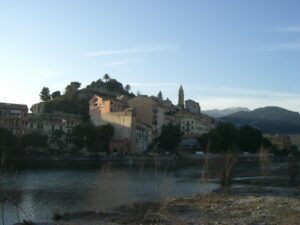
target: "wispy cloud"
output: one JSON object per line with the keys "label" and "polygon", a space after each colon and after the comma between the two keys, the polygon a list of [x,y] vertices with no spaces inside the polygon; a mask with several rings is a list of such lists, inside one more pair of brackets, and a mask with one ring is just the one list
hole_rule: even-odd
{"label": "wispy cloud", "polygon": [[132,54],[147,53],[151,53],[169,51],[173,51],[178,49],[178,47],[174,46],[160,46],[156,47],[140,47],[125,49],[106,50],[89,52],[77,55],[77,56],[88,57],[104,56],[115,55]]}
{"label": "wispy cloud", "polygon": [[[203,109],[211,109],[216,108],[220,109],[225,108],[238,106],[241,107],[249,107],[250,109],[254,109],[259,107],[270,106],[270,105],[283,107],[292,110],[296,111],[300,111],[300,107],[298,103],[300,100],[300,94],[289,92],[284,92],[273,90],[251,89],[247,88],[225,87],[210,87],[205,88],[201,88],[200,90],[209,92],[206,94],[201,93],[201,96],[194,96],[199,102]],[[196,91],[192,88],[188,90]]]}
{"label": "wispy cloud", "polygon": [[190,87],[189,86],[188,91],[199,91],[211,93],[216,93],[225,94],[233,96],[239,95],[237,96],[264,97],[287,98],[290,97],[300,97],[300,94],[296,93],[289,92],[285,92],[273,90],[261,89],[241,88],[237,87],[219,86],[207,86],[203,87]]}
{"label": "wispy cloud", "polygon": [[276,32],[280,32],[295,33],[300,32],[300,26],[291,26],[289,27],[279,27],[271,29],[271,31]]}
{"label": "wispy cloud", "polygon": [[125,60],[120,60],[107,63],[106,65],[109,66],[118,66],[131,64],[136,63],[140,63],[144,61],[141,59],[123,59]]}
{"label": "wispy cloud", "polygon": [[175,83],[141,83],[129,82],[129,84],[133,87],[162,87],[179,86],[179,84]]}

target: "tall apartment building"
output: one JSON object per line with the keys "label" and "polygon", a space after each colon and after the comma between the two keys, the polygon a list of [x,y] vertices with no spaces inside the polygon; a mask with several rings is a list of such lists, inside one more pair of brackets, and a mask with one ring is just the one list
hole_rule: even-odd
{"label": "tall apartment building", "polygon": [[27,105],[20,104],[4,103],[0,103],[0,127],[10,130],[14,135],[19,136],[23,135],[24,134],[26,129],[27,123],[28,108]]}
{"label": "tall apartment building", "polygon": [[164,125],[164,117],[165,111],[164,106],[154,99],[150,97],[146,96],[136,96],[128,101],[129,106],[135,109],[136,111],[137,122],[141,122],[151,127],[153,136],[156,137],[160,136],[162,126]]}

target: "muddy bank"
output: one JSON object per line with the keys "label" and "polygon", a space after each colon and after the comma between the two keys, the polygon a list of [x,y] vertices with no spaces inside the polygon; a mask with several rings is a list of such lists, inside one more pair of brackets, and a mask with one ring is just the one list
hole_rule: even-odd
{"label": "muddy bank", "polygon": [[166,199],[159,202],[142,202],[118,207],[112,212],[80,212],[66,213],[61,215],[57,214],[56,217],[57,221],[50,223],[42,223],[46,225],[98,225],[103,224],[110,225],[127,224],[125,225],[142,224],[165,224],[169,225],[174,224],[203,224],[207,225],[214,224],[221,224],[228,225],[237,224],[252,225],[256,224],[261,225],[287,225],[285,224],[294,225],[299,224],[300,218],[300,187],[294,187],[278,188],[268,187],[246,186],[237,186],[225,191],[220,191],[206,195],[181,198]]}

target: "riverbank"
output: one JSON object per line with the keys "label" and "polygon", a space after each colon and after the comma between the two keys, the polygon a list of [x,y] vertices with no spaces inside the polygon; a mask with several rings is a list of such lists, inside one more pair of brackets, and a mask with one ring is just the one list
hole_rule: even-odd
{"label": "riverbank", "polygon": [[157,202],[143,202],[120,206],[111,212],[77,212],[61,214],[56,214],[57,221],[50,223],[36,223],[36,225],[97,225],[104,224],[109,225],[160,224],[168,224],[166,225],[176,224],[180,225],[187,224],[203,224],[242,225],[251,225],[255,224],[262,225],[294,225],[299,224],[300,218],[300,187],[294,187],[276,188],[268,187],[246,186],[236,186],[225,192],[219,191],[210,194],[181,198],[172,198]]}
{"label": "riverbank", "polygon": [[[118,166],[126,166],[139,167],[155,167],[166,166],[168,167],[173,165],[177,167],[178,166],[193,166],[201,164],[205,160],[213,160],[220,159],[225,156],[221,154],[209,154],[197,155],[193,154],[177,155],[162,155],[156,154],[154,155],[148,155],[110,156],[27,156],[21,159],[8,159],[8,168],[15,167],[19,168],[28,167],[42,168],[45,167],[54,167],[79,166],[97,166],[101,165]],[[259,160],[259,154],[240,154],[238,157],[240,162],[251,162]],[[277,157],[273,160],[282,161],[286,161],[288,157]]]}

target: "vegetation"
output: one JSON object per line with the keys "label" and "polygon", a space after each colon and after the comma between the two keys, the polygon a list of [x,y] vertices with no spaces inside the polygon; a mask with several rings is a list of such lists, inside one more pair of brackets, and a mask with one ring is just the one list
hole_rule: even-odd
{"label": "vegetation", "polygon": [[40,149],[46,148],[48,147],[47,140],[48,142],[48,137],[37,132],[33,132],[33,133],[26,134],[21,137],[19,143],[19,147],[24,151],[31,151],[35,152],[39,150]]}
{"label": "vegetation", "polygon": [[232,181],[234,170],[236,166],[238,159],[237,155],[232,153],[230,153],[225,155],[223,161],[222,159],[223,166],[221,169],[220,173],[220,177],[219,179],[221,187],[225,189],[230,187],[232,183]]}
{"label": "vegetation", "polygon": [[59,91],[55,91],[51,94],[51,98],[54,99],[55,99],[61,96],[61,92]]}
{"label": "vegetation", "polygon": [[48,87],[43,87],[41,91],[39,96],[40,96],[41,101],[46,101],[51,100],[50,91]]}
{"label": "vegetation", "polygon": [[130,89],[131,91],[131,87],[128,83],[124,88],[125,91],[129,93]]}
{"label": "vegetation", "polygon": [[81,83],[76,81],[72,82],[65,87],[65,91],[63,95],[58,91],[56,91],[51,94],[49,88],[45,87],[41,90],[40,96],[41,100],[45,103],[44,112],[50,113],[56,111],[58,111],[66,113],[83,115],[86,119],[88,116],[88,111],[89,109],[88,102],[94,94],[109,95],[123,95],[125,94],[131,97],[135,95],[129,92],[131,88],[128,83],[124,88],[123,84],[112,78],[106,73],[103,78],[92,82],[84,88],[80,89],[81,87]]}
{"label": "vegetation", "polygon": [[237,128],[231,123],[220,123],[216,128],[212,130],[207,134],[205,134],[201,137],[198,140],[203,149],[210,152],[215,153],[224,153],[230,151],[238,151],[254,153],[258,152],[261,146],[270,147],[271,145],[270,141],[262,137],[262,133],[259,130],[247,125]]}
{"label": "vegetation", "polygon": [[75,145],[78,150],[85,148],[89,151],[97,152],[102,151],[107,151],[109,148],[109,143],[114,134],[114,130],[112,126],[110,124],[96,127],[90,122],[86,122],[80,124],[75,127],[74,128],[71,134],[72,141]]}
{"label": "vegetation", "polygon": [[70,84],[66,86],[65,91],[65,95],[68,96],[72,96],[76,94],[76,93],[79,89],[81,85],[81,83],[77,82],[71,82]]}
{"label": "vegetation", "polygon": [[14,156],[15,154],[15,157],[18,153],[16,149],[17,138],[8,130],[3,128],[0,128],[0,158],[1,162],[0,167],[4,166],[5,159],[8,157]]}
{"label": "vegetation", "polygon": [[180,126],[178,125],[174,125],[170,123],[171,124],[165,125],[163,125],[161,134],[158,139],[159,145],[159,147],[169,151],[173,151],[179,144],[181,140],[181,135]]}
{"label": "vegetation", "polygon": [[67,144],[67,134],[62,130],[55,130],[51,133],[50,142],[50,143],[55,144],[58,148],[60,152],[62,152],[65,146],[66,148]]}
{"label": "vegetation", "polygon": [[298,170],[297,165],[297,159],[293,154],[289,154],[288,159],[288,169],[289,179],[289,183],[292,185],[296,185],[297,183]]}

